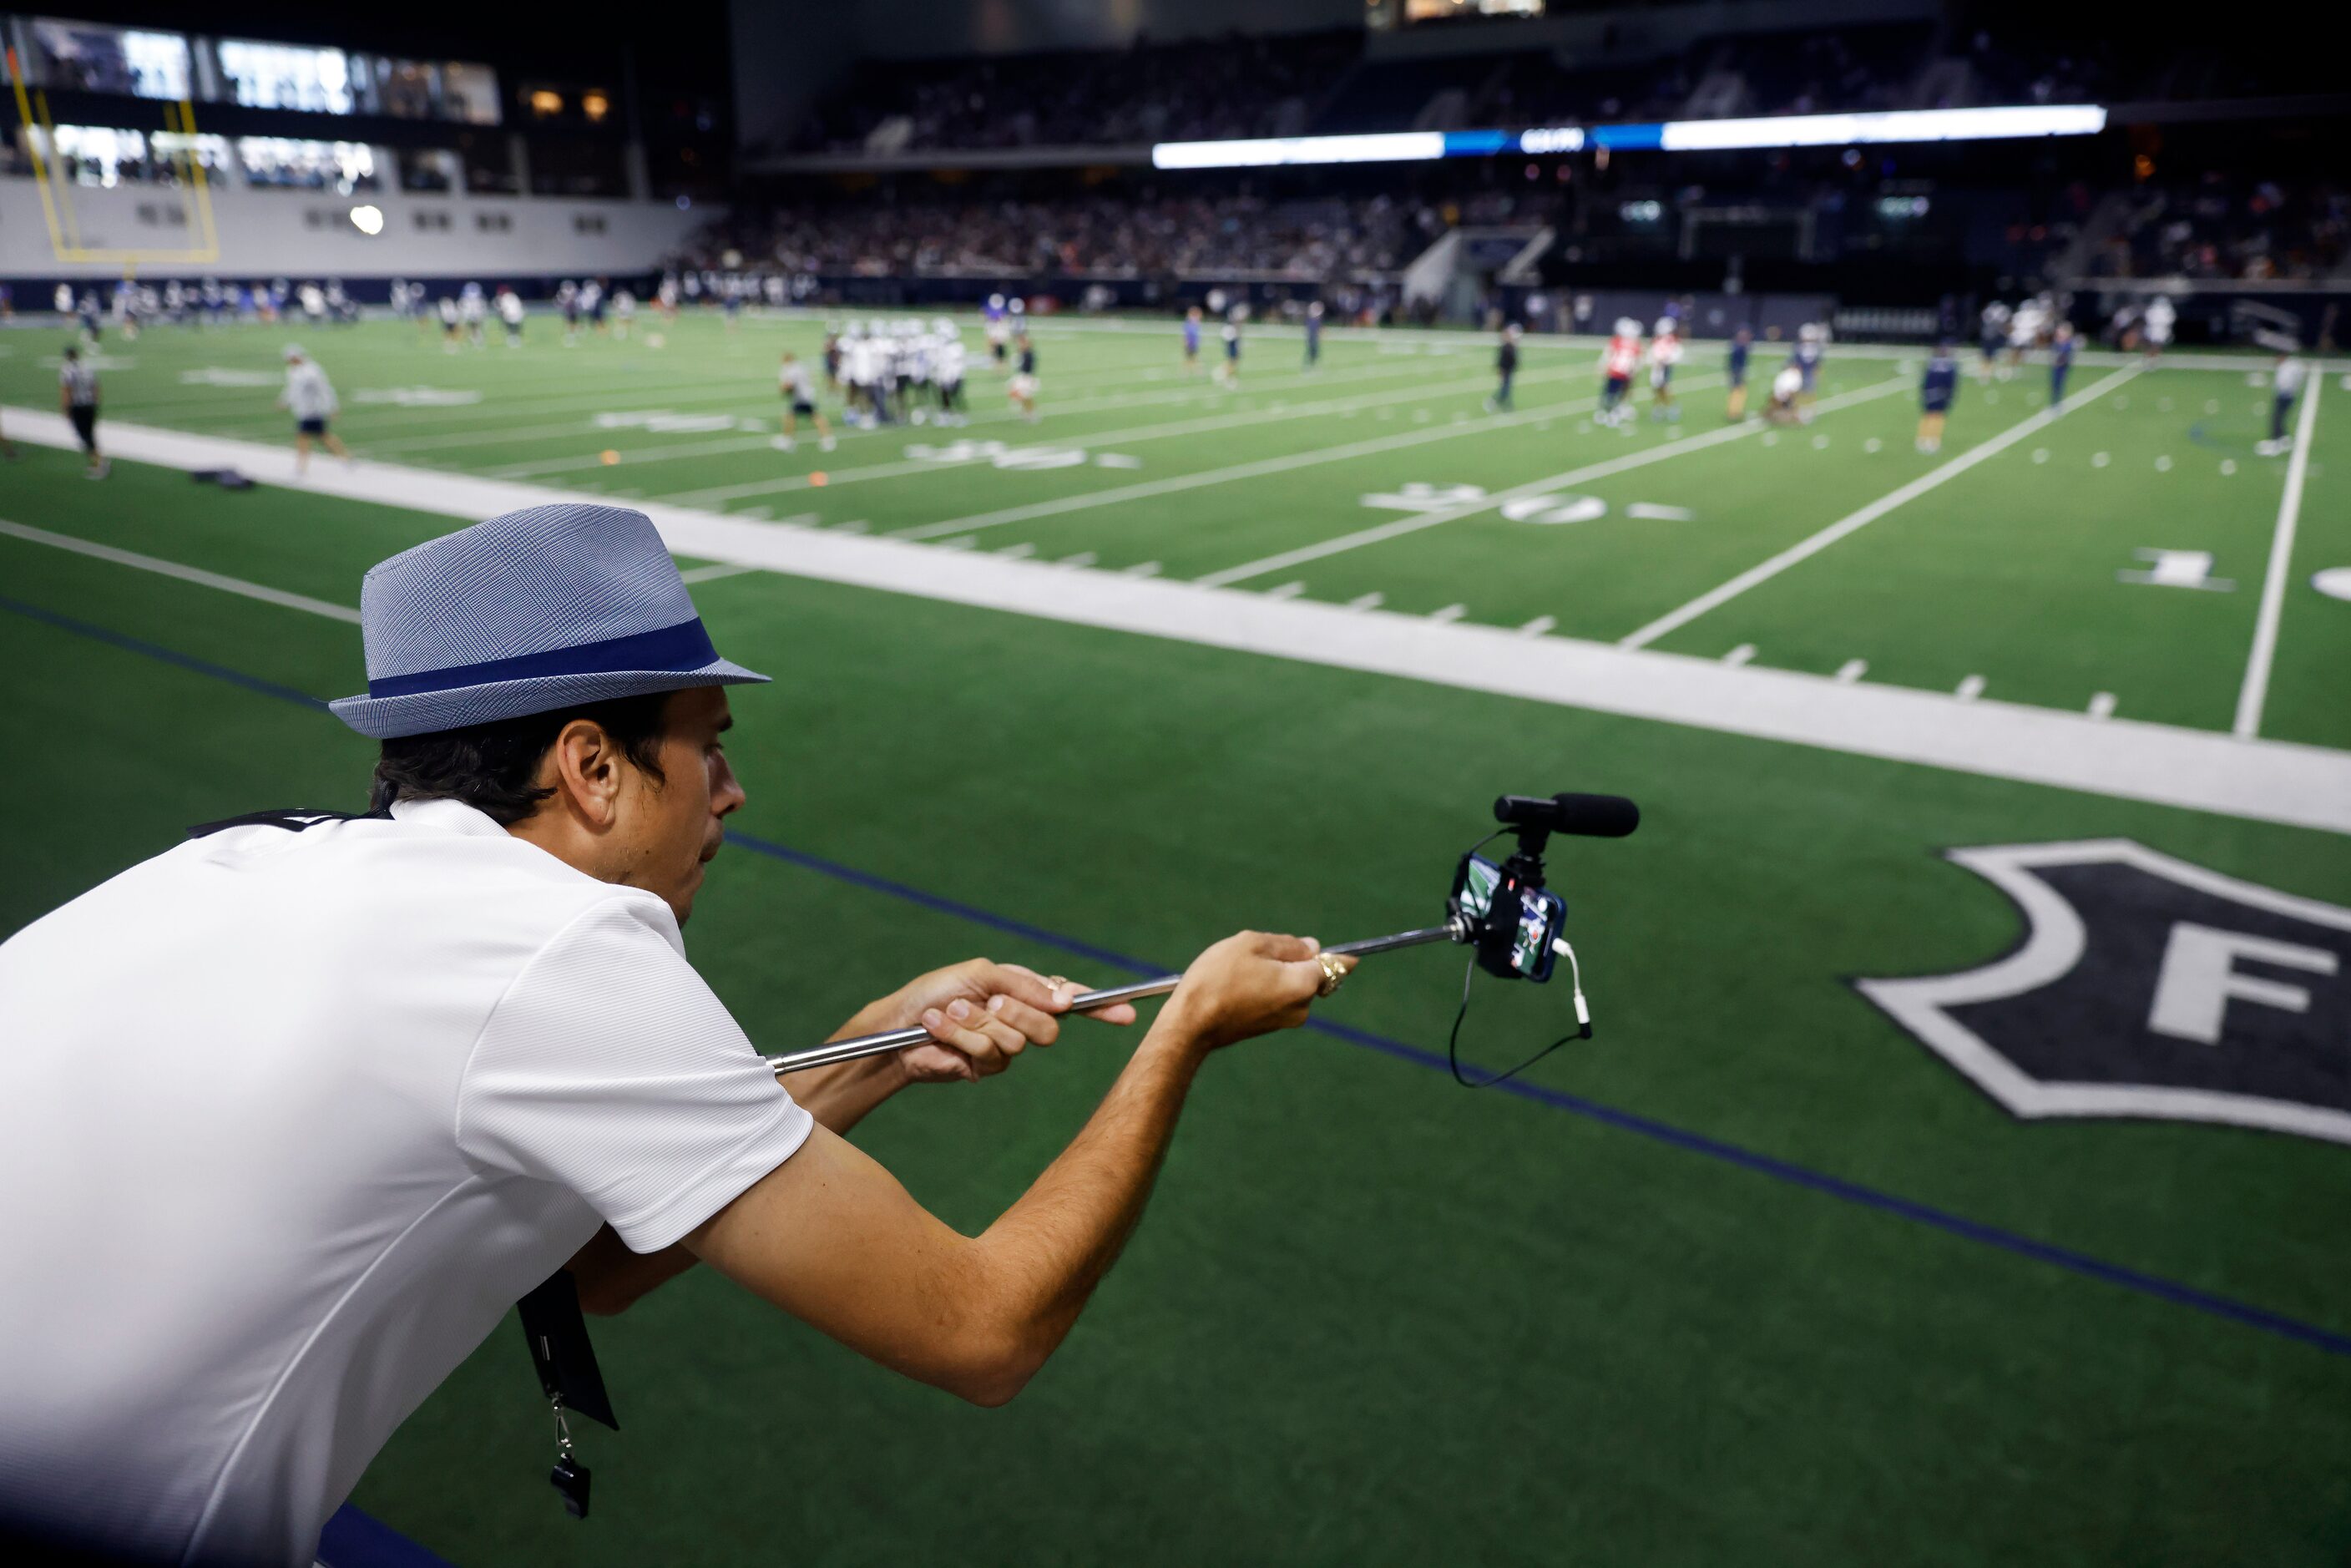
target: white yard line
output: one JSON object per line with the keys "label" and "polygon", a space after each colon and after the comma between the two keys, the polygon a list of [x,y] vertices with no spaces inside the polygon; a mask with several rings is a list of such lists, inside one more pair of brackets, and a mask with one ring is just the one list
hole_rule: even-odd
{"label": "white yard line", "polygon": [[695,584],[759,572],[763,569],[754,566],[733,563],[716,563],[681,571],[681,580],[689,584]]}
{"label": "white yard line", "polygon": [[360,621],[358,610],[193,567],[6,520],[0,520],[0,535],[204,586],[266,602],[355,624]]}
{"label": "white yard line", "polygon": [[[1513,501],[1537,497],[1562,487],[1583,483],[1738,440],[1766,428],[1759,422],[1749,422],[1626,454],[1507,489],[1459,506],[1404,517],[1207,574],[1196,580],[1201,586],[1220,587],[1477,516]],[[1825,411],[1882,397],[1908,387],[1907,378],[1895,378],[1824,400],[1817,407]]]}
{"label": "white yard line", "polygon": [[2233,734],[2248,740],[2258,736],[2271,676],[2307,472],[2316,412],[2325,378],[2314,371],[2306,377],[2293,452],[2279,508],[2252,649],[2234,718]]}
{"label": "white yard line", "polygon": [[2015,444],[2068,413],[2140,373],[2141,367],[2131,364],[2075,394],[2059,405],[2040,412],[1865,507],[1621,639],[1619,647],[1640,649],[1834,544],[1881,517]]}
{"label": "white yard line", "polygon": [[[1146,498],[1420,445],[1521,426],[1540,420],[1589,411],[1597,401],[1589,398],[1489,418],[1472,424],[1439,426],[1253,461],[1226,467],[1139,483],[898,530],[895,537],[922,540]],[[1689,385],[1708,384],[1708,378],[1696,378]]]}
{"label": "white yard line", "polygon": [[[1135,573],[1078,570],[822,529],[756,522],[653,503],[643,507],[676,554],[1012,613],[1990,777],[2351,834],[2351,752],[1989,701],[1956,702],[1947,694],[1864,683],[1844,687],[1821,677],[1458,622],[1203,587]],[[365,461],[313,467],[309,487],[319,493],[475,520],[524,506],[580,501],[572,492]],[[109,426],[109,449],[118,459],[193,469],[239,465],[274,479],[291,465],[281,449],[117,423]],[[5,410],[14,438],[62,450],[77,445],[69,425],[54,411]]]}

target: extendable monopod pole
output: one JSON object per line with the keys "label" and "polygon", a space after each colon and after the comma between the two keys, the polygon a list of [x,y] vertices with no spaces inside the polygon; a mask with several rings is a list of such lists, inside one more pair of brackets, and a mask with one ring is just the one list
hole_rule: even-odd
{"label": "extendable monopod pole", "polygon": [[[866,1057],[889,1053],[933,1041],[928,1030],[915,1027],[832,1041],[814,1048],[765,1058],[766,1065],[778,1076]],[[1355,956],[1440,942],[1466,942],[1473,935],[1467,922],[1457,916],[1445,925],[1327,946],[1322,951],[1341,956]],[[1162,996],[1173,991],[1183,977],[1179,973],[1080,994],[1067,1009],[1073,1014],[1090,1013],[1122,1003]]]}

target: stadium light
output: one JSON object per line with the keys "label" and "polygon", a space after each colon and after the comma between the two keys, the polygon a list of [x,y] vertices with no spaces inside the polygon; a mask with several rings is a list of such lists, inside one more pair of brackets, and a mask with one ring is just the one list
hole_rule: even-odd
{"label": "stadium light", "polygon": [[2094,134],[2104,131],[2107,113],[2098,104],[1912,110],[1667,122],[1661,125],[1658,144],[1667,151],[1753,150],[1810,146],[1931,142]]}
{"label": "stadium light", "polygon": [[1158,143],[1152,148],[1153,166],[1163,169],[1201,169],[1277,165],[1420,161],[1432,161],[1447,156],[1447,134],[1437,131],[1337,136],[1301,137]]}
{"label": "stadium light", "polygon": [[1516,132],[1494,130],[1389,133],[1157,143],[1152,149],[1152,164],[1164,170],[1437,160],[1442,158],[1573,153],[1589,147],[1614,150],[1718,151],[2033,138],[2099,133],[2106,126],[2106,110],[2099,104],[1938,110],[1537,128]]}
{"label": "stadium light", "polygon": [[379,206],[370,204],[364,204],[351,207],[349,214],[351,223],[362,235],[371,237],[380,235],[385,225],[384,214]]}

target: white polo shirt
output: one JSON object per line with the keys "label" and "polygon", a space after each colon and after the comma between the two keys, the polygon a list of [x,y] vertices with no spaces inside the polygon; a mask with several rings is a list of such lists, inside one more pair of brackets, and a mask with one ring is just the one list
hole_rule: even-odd
{"label": "white polo shirt", "polygon": [[[812,1126],[684,956],[674,916],[656,895],[590,879],[464,805],[440,800],[397,807],[393,820],[233,829],[179,846],[110,880],[0,946],[0,1525],[65,1530],[142,1556],[309,1564],[322,1525],[395,1427],[499,1322],[511,1303],[559,1268],[605,1221],[641,1253],[674,1243],[798,1150]],[[538,1397],[517,1349],[517,1398]]]}

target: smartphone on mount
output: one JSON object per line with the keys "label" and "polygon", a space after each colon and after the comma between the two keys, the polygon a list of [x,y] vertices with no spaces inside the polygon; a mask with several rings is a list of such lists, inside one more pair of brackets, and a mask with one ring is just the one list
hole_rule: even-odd
{"label": "smartphone on mount", "polygon": [[1448,904],[1478,930],[1480,962],[1499,974],[1488,956],[1499,953],[1510,975],[1540,983],[1550,979],[1556,958],[1556,944],[1565,921],[1564,899],[1552,890],[1518,882],[1501,866],[1473,852],[1462,857]]}

